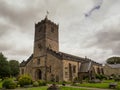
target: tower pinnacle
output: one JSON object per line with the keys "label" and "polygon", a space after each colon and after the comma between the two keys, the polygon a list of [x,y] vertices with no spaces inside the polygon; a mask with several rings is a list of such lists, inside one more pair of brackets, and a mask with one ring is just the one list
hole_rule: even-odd
{"label": "tower pinnacle", "polygon": [[44,18],[47,18],[49,14],[48,10],[47,12],[46,10],[46,17]]}

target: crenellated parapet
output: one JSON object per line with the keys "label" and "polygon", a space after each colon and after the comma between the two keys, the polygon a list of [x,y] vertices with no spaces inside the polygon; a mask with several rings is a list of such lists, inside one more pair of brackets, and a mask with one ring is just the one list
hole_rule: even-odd
{"label": "crenellated parapet", "polygon": [[53,22],[46,17],[44,18],[46,19],[44,19],[39,22],[35,24],[35,27],[37,27],[41,25],[42,24],[48,24],[52,25],[58,29],[59,25]]}

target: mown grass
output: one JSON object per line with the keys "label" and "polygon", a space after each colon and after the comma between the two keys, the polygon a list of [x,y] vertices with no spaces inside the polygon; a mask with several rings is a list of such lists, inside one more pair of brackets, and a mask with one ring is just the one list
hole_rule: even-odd
{"label": "mown grass", "polygon": [[2,87],[2,81],[0,81],[0,90]]}
{"label": "mown grass", "polygon": [[[39,87],[27,88],[24,90],[47,90],[47,86],[42,86],[44,87]],[[21,90],[22,90],[22,89],[21,88]]]}
{"label": "mown grass", "polygon": [[106,88],[104,89],[109,88],[109,84],[107,83],[85,83],[83,84],[79,84],[76,86],[85,87],[98,88]]}
{"label": "mown grass", "polygon": [[117,83],[117,87],[116,90],[120,90],[120,82],[116,82],[113,80],[105,80],[101,83],[87,83],[79,84],[75,84],[75,86],[86,87],[95,88],[108,89],[109,88],[109,84],[112,83]]}
{"label": "mown grass", "polygon": [[101,82],[106,83],[116,82],[114,81],[116,80],[104,80]]}
{"label": "mown grass", "polygon": [[89,90],[87,89],[78,88],[72,87],[61,87],[61,90]]}
{"label": "mown grass", "polygon": [[[33,88],[20,88],[18,90],[47,90],[48,87],[47,86],[43,86],[43,87],[33,87]],[[60,87],[60,90],[88,90],[88,89],[74,88],[74,87],[67,87],[65,86],[65,87]],[[16,90],[17,90],[17,89]]]}

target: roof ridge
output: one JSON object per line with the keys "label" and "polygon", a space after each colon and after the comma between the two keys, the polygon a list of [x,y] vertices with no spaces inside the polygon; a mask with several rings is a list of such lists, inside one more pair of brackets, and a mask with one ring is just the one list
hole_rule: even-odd
{"label": "roof ridge", "polygon": [[24,66],[33,58],[33,54],[31,54],[31,56],[25,61],[23,60],[20,64],[20,66]]}

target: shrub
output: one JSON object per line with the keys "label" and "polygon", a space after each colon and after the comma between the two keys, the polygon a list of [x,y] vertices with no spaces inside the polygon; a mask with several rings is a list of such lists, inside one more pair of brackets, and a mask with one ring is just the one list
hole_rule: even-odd
{"label": "shrub", "polygon": [[68,83],[66,81],[62,81],[62,83]]}
{"label": "shrub", "polygon": [[104,75],[96,74],[96,78],[101,80],[106,79],[108,78]]}
{"label": "shrub", "polygon": [[17,85],[12,79],[5,79],[3,82],[2,87],[8,89],[14,89],[18,86]]}
{"label": "shrub", "polygon": [[18,82],[21,76],[19,74],[16,78],[16,79]]}
{"label": "shrub", "polygon": [[101,75],[97,74],[96,77],[96,78],[101,80],[102,79]]}
{"label": "shrub", "polygon": [[32,80],[30,76],[28,75],[22,75],[21,77],[20,75],[19,82],[20,86],[22,87],[27,85],[31,85],[32,84]]}
{"label": "shrub", "polygon": [[42,80],[38,80],[39,86],[46,86],[46,82]]}
{"label": "shrub", "polygon": [[80,78],[76,77],[75,77],[73,81],[73,83],[77,83],[80,82]]}
{"label": "shrub", "polygon": [[115,77],[114,80],[116,81],[120,81],[120,77]]}
{"label": "shrub", "polygon": [[33,81],[33,86],[36,87],[40,86],[39,85],[39,84],[36,80],[34,83]]}

